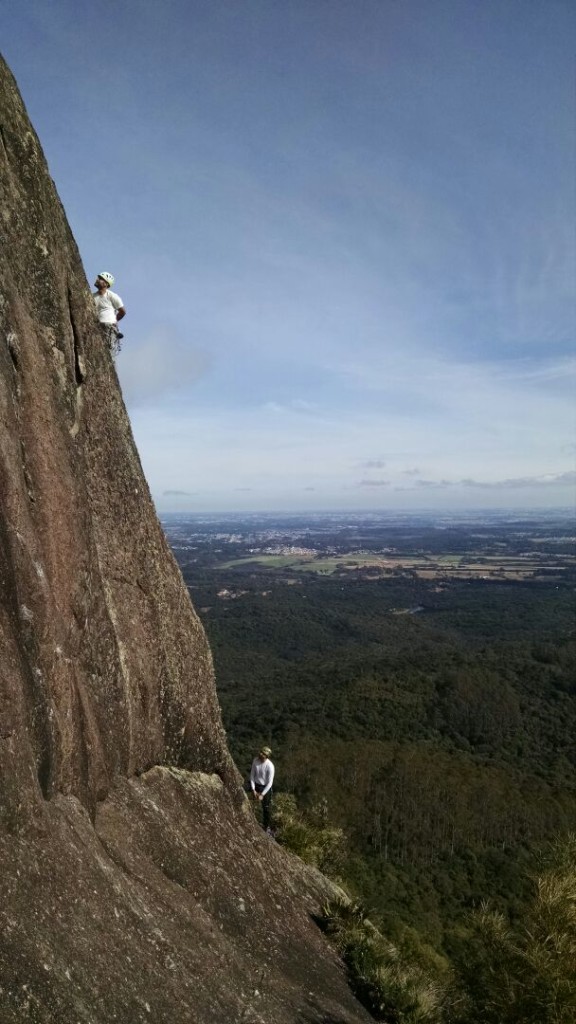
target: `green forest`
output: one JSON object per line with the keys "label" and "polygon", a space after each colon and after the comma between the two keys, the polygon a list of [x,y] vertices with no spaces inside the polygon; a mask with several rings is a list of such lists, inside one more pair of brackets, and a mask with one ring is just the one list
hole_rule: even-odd
{"label": "green forest", "polygon": [[[334,823],[343,827],[350,842],[346,862],[339,866],[346,879],[392,928],[401,919],[444,947],[464,912],[486,897],[512,913],[522,896],[522,869],[540,843],[576,825],[575,759],[576,687],[573,590],[567,585],[465,582],[441,591],[415,580],[349,580],[344,587],[339,578],[310,578],[292,587],[270,576],[234,580],[235,587],[247,590],[239,600],[216,600],[219,584],[197,584],[191,592],[202,615],[214,653],[219,697],[233,755],[242,773],[248,770],[255,748],[265,740],[273,748],[279,789],[293,793],[304,809],[322,802]],[[399,609],[421,608],[416,614],[398,614]]]}
{"label": "green forest", "polygon": [[[214,656],[218,693],[231,751],[240,770],[246,776],[255,751],[265,742],[273,748],[278,838],[342,884],[386,941],[434,963],[464,964],[482,913],[484,929],[521,927],[534,903],[534,881],[549,845],[576,832],[576,645],[572,573],[548,580],[424,579],[409,571],[375,578],[367,571],[321,574],[243,562],[222,564],[222,555],[183,569],[192,597],[207,631]],[[400,1014],[398,1021],[421,1019]]]}

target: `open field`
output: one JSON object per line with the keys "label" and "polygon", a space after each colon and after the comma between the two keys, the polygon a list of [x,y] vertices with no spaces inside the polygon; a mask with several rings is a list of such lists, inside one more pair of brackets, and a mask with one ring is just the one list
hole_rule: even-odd
{"label": "open field", "polygon": [[453,555],[445,554],[434,556],[424,554],[400,556],[389,555],[385,557],[364,552],[351,552],[343,555],[257,555],[232,560],[220,565],[219,569],[248,567],[252,564],[268,569],[289,569],[295,572],[317,573],[322,575],[363,570],[372,571],[386,575],[411,571],[423,579],[448,578],[493,578],[519,580],[544,576],[549,580],[552,574],[576,566],[576,559],[569,555],[547,557],[539,554],[522,556],[488,555],[479,556],[473,552],[465,555]]}
{"label": "open field", "polygon": [[236,568],[242,566],[248,566],[252,564],[257,564],[267,568],[294,568],[304,570],[309,567],[309,563],[315,559],[314,555],[305,556],[299,555],[256,555],[235,559],[213,566],[219,569]]}

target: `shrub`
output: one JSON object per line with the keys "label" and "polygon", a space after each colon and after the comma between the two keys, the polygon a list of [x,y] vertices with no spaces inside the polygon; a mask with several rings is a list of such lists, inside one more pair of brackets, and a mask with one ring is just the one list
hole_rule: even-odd
{"label": "shrub", "polygon": [[312,865],[329,875],[336,873],[345,855],[345,843],[343,830],[329,823],[324,805],[319,805],[306,812],[298,809],[295,797],[290,794],[282,793],[275,797],[273,808],[273,825],[277,840],[307,863]]}
{"label": "shrub", "polygon": [[472,918],[470,931],[454,959],[455,979],[446,1006],[446,1020],[452,1024],[573,1024],[576,1019],[576,835],[552,847],[546,871],[535,881],[532,903],[516,926],[511,929],[503,916],[484,906]]}
{"label": "shrub", "polygon": [[387,941],[368,918],[363,907],[359,903],[334,901],[325,908],[323,925],[327,933],[333,940],[349,971],[351,986],[360,1000],[377,1020],[391,1024],[441,1024],[443,984],[423,965],[421,950],[417,960],[410,957],[408,951]]}

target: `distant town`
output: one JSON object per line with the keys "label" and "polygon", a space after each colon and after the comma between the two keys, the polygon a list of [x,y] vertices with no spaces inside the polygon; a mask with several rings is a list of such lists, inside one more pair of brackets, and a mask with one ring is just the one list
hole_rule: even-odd
{"label": "distant town", "polygon": [[236,595],[233,584],[239,574],[266,575],[272,573],[293,584],[305,574],[331,575],[345,579],[359,576],[368,579],[406,575],[440,583],[456,579],[573,581],[576,569],[576,530],[570,509],[544,513],[528,510],[524,512],[481,512],[409,515],[364,513],[340,513],[204,515],[180,514],[162,515],[162,524],[183,573],[192,579],[192,569],[212,569],[229,578],[218,594],[224,600]]}

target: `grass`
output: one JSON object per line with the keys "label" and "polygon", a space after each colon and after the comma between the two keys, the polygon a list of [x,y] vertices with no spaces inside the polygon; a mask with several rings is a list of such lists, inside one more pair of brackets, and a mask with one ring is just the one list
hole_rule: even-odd
{"label": "grass", "polygon": [[275,555],[258,555],[235,559],[213,566],[218,570],[253,564],[258,564],[270,568],[285,568],[289,567],[294,568],[299,567],[305,570],[307,562],[311,561],[315,557],[312,555],[308,556],[296,555],[291,556]]}
{"label": "grass", "polygon": [[357,570],[373,569],[377,571],[390,573],[412,570],[423,579],[433,579],[437,577],[473,578],[487,576],[520,580],[544,570],[558,569],[573,563],[569,556],[564,557],[561,564],[556,561],[544,562],[538,556],[530,557],[487,555],[478,560],[478,555],[472,552],[461,555],[444,555],[434,556],[425,554],[404,556],[393,555],[384,557],[364,552],[351,552],[340,556],[290,555],[256,555],[231,560],[214,567],[219,570],[255,564],[267,569],[290,569],[296,572],[330,575],[340,571],[353,572]]}
{"label": "grass", "polygon": [[361,904],[342,899],[333,901],[324,908],[324,917],[319,923],[334,943],[348,969],[350,984],[357,997],[376,1020],[388,1024],[443,1024],[444,976],[447,965],[435,954],[420,944],[402,948],[388,941],[368,918]]}

